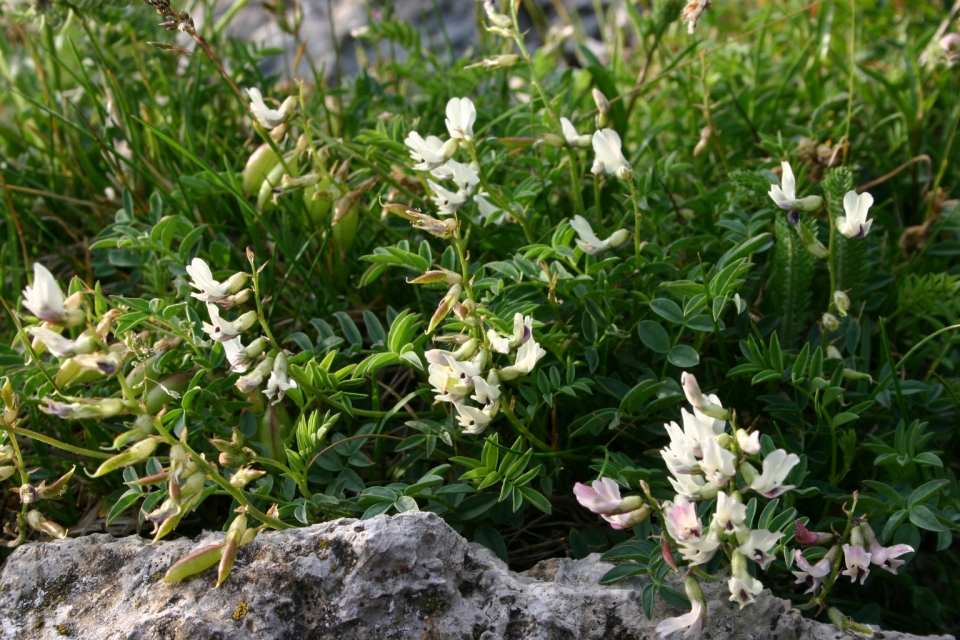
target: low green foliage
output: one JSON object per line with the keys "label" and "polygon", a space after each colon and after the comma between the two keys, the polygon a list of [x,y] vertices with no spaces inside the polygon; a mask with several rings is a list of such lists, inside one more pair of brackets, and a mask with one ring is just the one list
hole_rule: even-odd
{"label": "low green foliage", "polygon": [[[48,12],[0,3],[0,208],[0,299],[5,307],[0,356],[5,408],[0,456],[10,546],[105,517],[105,528],[153,523],[156,538],[204,525],[229,532],[223,544],[199,550],[170,569],[169,582],[219,564],[219,581],[226,579],[238,548],[263,529],[303,526],[333,518],[428,510],[521,568],[549,556],[598,552],[619,565],[604,581],[644,573],[652,578],[641,599],[649,612],[656,592],[677,607],[696,601],[696,589],[679,590],[656,521],[614,531],[575,503],[573,483],[605,476],[659,504],[675,496],[658,450],[669,442],[662,425],[679,418],[684,370],[722,399],[734,427],[763,433],[755,462],[779,449],[797,456],[782,497],[746,496],[747,522],[784,535],[763,584],[796,600],[789,548],[798,519],[812,531],[857,532],[865,519],[883,545],[907,544],[917,551],[897,575],[874,570],[865,588],[839,580],[816,597],[856,620],[920,632],[956,630],[960,613],[953,534],[960,530],[960,491],[952,461],[958,449],[960,234],[958,210],[957,71],[936,30],[951,28],[945,3],[856,3],[746,2],[715,2],[691,36],[680,21],[682,1],[619,4],[603,16],[603,42],[588,41],[576,16],[568,33],[540,30],[544,45],[531,52],[506,4],[490,15],[477,3],[478,42],[459,60],[383,6],[358,38],[362,69],[351,78],[286,81],[259,72],[271,51],[224,36],[223,22],[195,30],[190,16],[167,4],[77,7],[55,1]],[[783,211],[770,197],[771,185],[788,192],[784,160],[798,173],[796,195],[824,201]],[[843,231],[851,191],[874,198],[862,235]],[[226,347],[215,329],[241,336]],[[87,470],[54,485],[75,464]]]}

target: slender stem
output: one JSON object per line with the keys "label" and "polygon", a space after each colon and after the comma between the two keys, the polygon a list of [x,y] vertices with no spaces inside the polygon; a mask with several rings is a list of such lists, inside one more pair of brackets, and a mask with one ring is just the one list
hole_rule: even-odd
{"label": "slender stem", "polygon": [[252,277],[254,292],[254,296],[257,309],[258,319],[262,329],[274,349],[281,350],[281,346],[274,337],[271,331],[264,312],[259,284],[259,271],[256,267],[253,259],[251,259]]}
{"label": "slender stem", "polygon": [[510,400],[501,402],[501,411],[505,414],[509,421],[520,434],[529,440],[540,449],[550,452],[554,450],[538,438],[524,426],[514,414],[510,406]]}
{"label": "slender stem", "polygon": [[848,143],[843,146],[843,162],[846,163],[847,155],[850,148],[849,142],[850,138],[850,129],[852,117],[856,63],[855,49],[856,47],[856,0],[851,0],[850,51],[850,67],[848,91],[848,101],[845,128],[845,139]]}
{"label": "slender stem", "polygon": [[64,443],[54,438],[25,428],[13,426],[1,426],[4,430],[11,434],[20,434],[62,450],[77,454],[99,459],[108,459],[112,455]]}
{"label": "slender stem", "polygon": [[633,205],[635,226],[634,235],[635,259],[635,265],[638,270],[641,268],[641,224],[643,215],[639,205],[637,188],[631,173],[629,181],[631,196],[631,201]]}

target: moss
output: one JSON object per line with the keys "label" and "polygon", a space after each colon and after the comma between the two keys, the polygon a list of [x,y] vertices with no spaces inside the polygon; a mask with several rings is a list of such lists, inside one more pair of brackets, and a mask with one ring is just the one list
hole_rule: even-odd
{"label": "moss", "polygon": [[68,626],[64,625],[57,625],[54,627],[61,635],[66,636],[70,636],[71,632]]}
{"label": "moss", "polygon": [[245,616],[248,612],[248,605],[246,601],[240,601],[237,606],[231,617],[234,621],[238,621]]}

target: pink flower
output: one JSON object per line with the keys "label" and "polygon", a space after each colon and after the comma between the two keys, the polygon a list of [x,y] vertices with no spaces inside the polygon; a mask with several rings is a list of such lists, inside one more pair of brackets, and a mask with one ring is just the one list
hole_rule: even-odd
{"label": "pink flower", "polygon": [[912,546],[901,544],[888,547],[882,547],[874,538],[871,543],[869,557],[870,555],[870,562],[896,575],[898,567],[906,562],[897,558],[902,555],[916,551]]}
{"label": "pink flower", "polygon": [[851,579],[852,583],[856,583],[859,578],[860,584],[863,585],[869,573],[869,567],[871,560],[871,555],[862,547],[844,544],[843,548],[847,570],[843,571],[843,575],[848,575]]}
{"label": "pink flower", "polygon": [[792,571],[797,578],[795,584],[802,584],[808,587],[806,593],[812,593],[816,591],[823,579],[830,573],[832,563],[839,551],[839,547],[833,546],[823,558],[814,565],[811,565],[802,554],[799,549],[795,550],[795,560],[802,571]]}
{"label": "pink flower", "polygon": [[580,504],[592,512],[598,514],[607,514],[617,509],[622,501],[619,486],[612,478],[604,477],[592,483],[592,488],[581,483],[576,483],[573,490]]}
{"label": "pink flower", "polygon": [[[640,524],[646,520],[653,511],[651,505],[643,504],[637,509],[621,514],[608,515],[607,513],[600,516],[609,523],[613,529],[618,530],[630,529]],[[625,499],[628,500],[636,496]]]}
{"label": "pink flower", "polygon": [[810,531],[799,520],[795,520],[796,528],[794,534],[794,539],[798,544],[806,546],[817,544],[824,544],[830,541],[834,536],[830,533]]}
{"label": "pink flower", "polygon": [[667,526],[674,538],[679,542],[701,538],[703,534],[703,525],[696,513],[695,503],[687,502],[681,495],[675,504],[667,507],[666,516]]}

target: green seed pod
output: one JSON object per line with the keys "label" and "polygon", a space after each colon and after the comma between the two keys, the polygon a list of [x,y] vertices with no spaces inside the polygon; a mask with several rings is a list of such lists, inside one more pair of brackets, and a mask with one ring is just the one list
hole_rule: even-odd
{"label": "green seed pod", "polygon": [[162,379],[148,391],[145,402],[145,408],[148,414],[155,414],[161,410],[163,406],[177,399],[173,394],[180,395],[185,391],[190,381],[193,377],[194,373],[189,371],[172,374]]}
{"label": "green seed pod", "polygon": [[320,229],[328,216],[333,204],[333,200],[328,190],[331,186],[331,182],[329,178],[323,178],[319,183],[312,187],[306,188],[303,193],[304,201],[311,221],[317,229]]}
{"label": "green seed pod", "polygon": [[268,175],[275,167],[279,163],[280,157],[268,143],[262,143],[249,158],[242,174],[242,186],[244,195],[248,197],[254,189],[261,185]]}
{"label": "green seed pod", "polygon": [[224,545],[220,543],[203,547],[188,554],[169,567],[162,581],[167,584],[179,581],[203,571],[217,564],[220,560]]}

